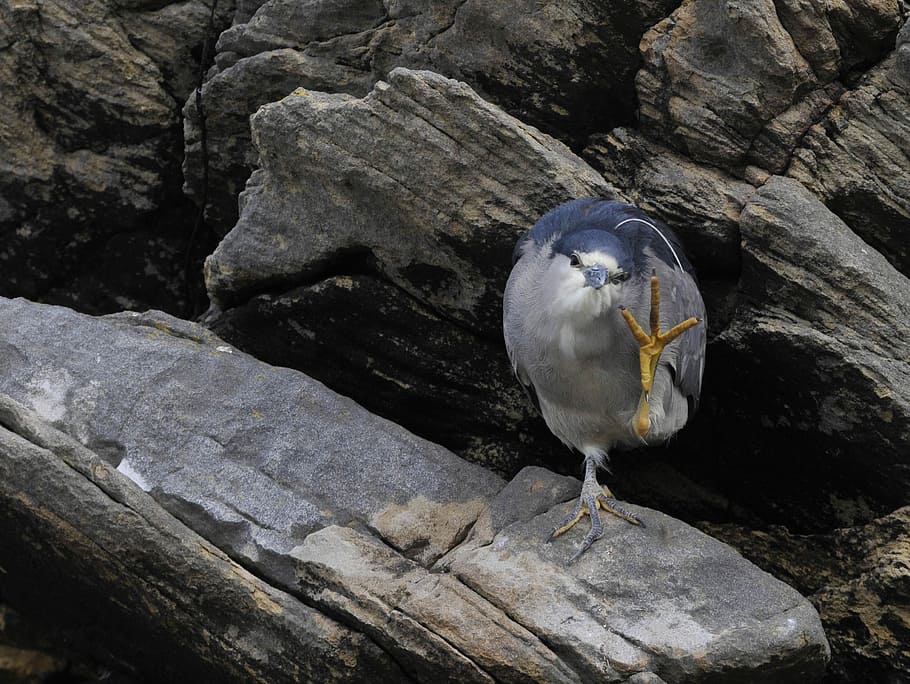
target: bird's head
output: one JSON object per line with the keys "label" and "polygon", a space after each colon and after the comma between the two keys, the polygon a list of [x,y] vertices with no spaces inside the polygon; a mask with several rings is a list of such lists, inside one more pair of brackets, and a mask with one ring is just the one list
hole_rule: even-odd
{"label": "bird's head", "polygon": [[619,299],[619,293],[631,276],[632,262],[631,256],[625,244],[611,232],[596,229],[571,232],[555,240],[552,246],[551,285],[564,306],[570,309],[595,307],[594,313],[599,313]]}
{"label": "bird's head", "polygon": [[578,287],[592,288],[596,290],[606,287],[618,288],[630,278],[631,256],[623,242],[612,233],[604,230],[592,229],[569,233],[553,243],[553,257],[562,264],[563,275]]}

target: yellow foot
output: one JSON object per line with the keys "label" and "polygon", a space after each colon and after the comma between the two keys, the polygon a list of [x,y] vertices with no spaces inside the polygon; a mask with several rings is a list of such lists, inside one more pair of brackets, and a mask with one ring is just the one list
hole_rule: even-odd
{"label": "yellow foot", "polygon": [[603,534],[603,526],[598,509],[603,510],[631,523],[644,526],[640,519],[620,506],[607,486],[602,487],[598,484],[591,468],[591,474],[586,476],[578,502],[572,512],[558,525],[550,532],[547,542],[569,530],[587,514],[591,519],[591,528],[583,540],[579,548],[569,561],[574,561],[592,545],[594,541],[601,538]]}
{"label": "yellow foot", "polygon": [[660,298],[659,281],[657,275],[652,275],[650,280],[651,292],[650,334],[646,334],[631,312],[623,306],[621,312],[639,345],[642,394],[634,422],[636,432],[643,437],[650,428],[649,403],[654,377],[660,355],[667,345],[686,331],[699,323],[697,318],[691,317],[676,325],[666,332],[660,332]]}

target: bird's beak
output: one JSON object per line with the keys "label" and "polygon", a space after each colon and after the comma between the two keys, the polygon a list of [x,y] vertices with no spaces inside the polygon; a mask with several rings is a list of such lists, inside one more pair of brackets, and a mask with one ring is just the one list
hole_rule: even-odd
{"label": "bird's beak", "polygon": [[595,264],[586,268],[582,272],[585,278],[585,285],[592,287],[595,289],[600,289],[606,283],[608,273],[607,268],[599,264]]}

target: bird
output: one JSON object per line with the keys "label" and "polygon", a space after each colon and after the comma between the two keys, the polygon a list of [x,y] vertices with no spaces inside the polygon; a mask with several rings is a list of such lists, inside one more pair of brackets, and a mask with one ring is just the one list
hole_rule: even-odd
{"label": "bird", "polygon": [[[592,525],[570,561],[574,561],[604,534],[599,508],[637,526],[644,522],[621,506],[608,487],[599,485],[596,471],[607,467],[610,451],[666,443],[694,414],[700,397],[706,350],[706,314],[696,275],[679,238],[670,228],[630,203],[586,196],[560,205],[544,214],[515,244],[511,271],[503,294],[503,335],[511,366],[550,430],[561,442],[582,455],[585,472],[580,495],[572,512],[549,533],[548,542],[570,529],[587,514]],[[638,321],[647,320],[650,330],[646,332]]]}

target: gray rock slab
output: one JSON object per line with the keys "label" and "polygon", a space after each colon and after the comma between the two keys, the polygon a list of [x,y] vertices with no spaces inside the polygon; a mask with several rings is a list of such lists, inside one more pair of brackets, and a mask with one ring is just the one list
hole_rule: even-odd
{"label": "gray rock slab", "polygon": [[481,337],[449,321],[384,279],[362,274],[331,276],[311,285],[272,294],[262,294],[205,320],[207,327],[262,361],[299,369],[340,393],[354,398],[367,409],[408,427],[411,431],[448,447],[468,460],[490,468],[507,477],[529,463],[552,464],[560,459],[574,466],[577,460],[554,439],[517,383],[500,339]]}
{"label": "gray rock slab", "polygon": [[[844,501],[855,500],[857,505],[888,511],[904,503],[910,482],[907,478],[910,435],[910,348],[906,336],[896,332],[910,328],[910,281],[860,238],[796,180],[774,176],[751,197],[741,216],[744,256],[739,308],[729,328],[718,338],[717,357],[733,352],[738,358],[736,374],[718,387],[723,413],[715,417],[722,425],[729,416],[762,426],[759,439],[768,444],[779,443],[787,452],[824,460],[826,468],[851,474],[828,479],[804,495],[820,500],[812,515],[827,515],[844,525],[857,524]],[[845,494],[857,486],[859,493]]]}
{"label": "gray rock slab", "polygon": [[299,90],[278,102],[263,106],[252,119],[254,140],[259,151],[260,166],[244,195],[240,220],[205,263],[208,294],[220,305],[235,303],[256,292],[314,280],[330,269],[363,263],[435,309],[476,329],[498,330],[502,284],[506,279],[515,239],[548,209],[570,198],[589,195],[614,196],[613,188],[562,144],[483,100],[468,85],[432,73],[395,69],[364,98]]}
{"label": "gray rock slab", "polygon": [[[506,4],[471,0],[410,0],[392,3],[373,0],[321,0],[310,2],[273,0],[245,13],[219,38],[215,67],[202,91],[210,117],[207,123],[211,183],[208,194],[210,223],[222,236],[232,228],[237,218],[236,195],[254,167],[248,117],[261,105],[279,99],[298,86],[313,90],[347,93],[361,97],[394,68],[428,69],[465,82],[510,113],[554,135],[581,144],[587,134],[631,120],[635,104],[633,78],[639,63],[637,47],[642,32],[675,6],[673,0],[657,0],[619,5],[566,0],[557,4],[518,0]],[[187,153],[184,169],[190,195],[201,198],[202,164],[198,153],[199,123],[190,102],[185,110]],[[291,79],[295,83],[276,96],[273,92]]]}
{"label": "gray rock slab", "polygon": [[906,57],[901,63],[901,55],[910,52],[910,32],[904,30],[899,37],[896,51],[863,77],[856,87],[844,93],[827,113],[805,132],[785,173],[807,187],[862,238],[881,253],[894,266],[906,275],[910,275],[910,71]]}
{"label": "gray rock slab", "polygon": [[[649,673],[668,681],[717,681],[784,682],[819,676],[830,653],[814,608],[792,589],[745,561],[736,551],[668,516],[635,506],[629,508],[647,524],[638,528],[611,516],[604,519],[606,530],[595,554],[586,554],[568,568],[565,559],[581,541],[583,529],[573,529],[548,544],[540,543],[571,509],[572,501],[535,516],[519,519],[492,534],[478,526],[477,534],[437,563],[539,637],[577,672],[583,681],[622,681]],[[524,474],[525,483],[536,483],[538,492],[557,491],[561,483],[545,470]],[[521,504],[521,498],[504,489],[493,506]]]}
{"label": "gray rock slab", "polygon": [[[62,648],[89,654],[112,681],[194,681],[218,683],[245,682],[267,683],[409,681],[392,657],[362,633],[343,625],[254,575],[172,516],[102,458],[7,397],[0,394],[0,582],[3,597],[31,615],[44,630],[65,642]],[[33,681],[37,673],[27,670],[24,678],[3,681]]]}
{"label": "gray rock slab", "polygon": [[371,638],[412,678],[446,678],[457,672],[463,681],[687,681],[710,676],[713,681],[740,681],[773,673],[778,682],[802,681],[822,673],[828,649],[815,610],[792,589],[764,574],[726,546],[653,510],[634,509],[649,525],[643,529],[608,519],[606,536],[574,566],[566,563],[582,530],[575,530],[547,546],[541,542],[577,492],[578,481],[529,468],[509,483],[373,415],[295,371],[272,367],[237,351],[200,326],[152,312],[92,318],[62,308],[0,299],[0,390],[93,450],[197,531],[280,588]]}
{"label": "gray rock slab", "polygon": [[266,554],[284,554],[314,530],[329,524],[359,521],[418,558],[429,560],[448,550],[476,520],[487,498],[504,485],[497,476],[374,415],[294,370],[272,367],[234,349],[203,328],[159,313],[124,313],[102,318],[84,317],[64,308],[40,306],[21,300],[1,300],[0,317],[4,331],[0,346],[0,389],[102,455],[210,539],[236,556],[254,563]]}

